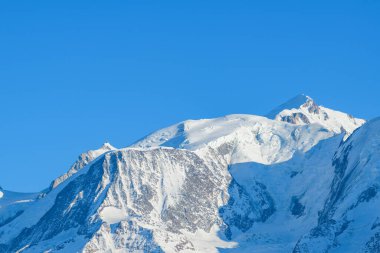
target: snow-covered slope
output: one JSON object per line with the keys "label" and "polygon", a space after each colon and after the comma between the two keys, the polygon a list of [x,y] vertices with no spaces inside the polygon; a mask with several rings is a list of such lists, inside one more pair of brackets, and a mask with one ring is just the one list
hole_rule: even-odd
{"label": "snow-covered slope", "polygon": [[[250,115],[230,115],[222,118],[185,121],[151,134],[127,148],[117,150],[108,144],[98,150],[84,153],[66,174],[56,180],[45,194],[34,195],[13,195],[1,189],[0,206],[0,215],[6,222],[0,222],[0,252],[227,252],[380,252],[380,219],[376,211],[380,206],[378,197],[380,161],[380,119],[370,121],[349,136],[347,126],[353,131],[358,125],[357,119],[351,126],[333,113],[329,114],[329,121],[315,122],[305,122],[297,124]],[[286,107],[306,108],[303,100],[299,98],[281,108],[280,113]],[[7,207],[26,199],[32,200],[18,212]],[[336,122],[344,126],[347,131],[335,131]],[[308,107],[311,100],[307,98]]]}
{"label": "snow-covered slope", "polygon": [[39,193],[19,193],[5,190],[0,187],[0,228],[13,220],[23,213],[38,197]]}
{"label": "snow-covered slope", "polygon": [[319,252],[380,252],[380,219],[378,211],[380,210],[380,200],[379,196],[380,184],[380,117],[369,122],[357,131],[343,144],[339,148],[335,154],[332,163],[334,169],[334,173],[332,177],[332,182],[328,187],[329,193],[319,214],[317,225],[301,238],[296,245],[294,252],[310,252],[317,248]]}
{"label": "snow-covered slope", "polygon": [[[334,137],[323,141],[304,154],[299,153],[292,159],[287,162],[269,165],[254,163],[231,164],[230,172],[236,183],[246,195],[247,203],[252,202],[260,196],[270,200],[263,203],[266,208],[268,216],[264,221],[260,222],[251,221],[248,226],[242,229],[241,222],[237,222],[231,218],[224,218],[228,223],[230,227],[229,233],[231,240],[239,243],[239,249],[235,252],[291,252],[300,237],[314,227],[318,218],[318,213],[329,193],[329,189],[324,185],[331,185],[333,170],[331,164],[331,160],[342,139],[342,135]],[[230,209],[238,211],[244,209],[236,201],[231,203]],[[250,221],[248,214],[240,220]]]}
{"label": "snow-covered slope", "polygon": [[249,115],[230,115],[223,117],[214,119],[192,120],[185,121],[180,123],[158,131],[135,143],[132,147],[146,148],[153,147],[162,146],[187,149],[200,153],[204,150],[211,148],[225,157],[229,163],[254,162],[269,164],[284,161],[290,159],[295,152],[305,152],[321,140],[331,137],[334,133],[328,131],[321,126],[313,124],[299,126],[282,122],[270,120],[264,117]]}
{"label": "snow-covered slope", "polygon": [[357,128],[364,124],[366,120],[355,118],[348,114],[317,105],[315,101],[309,97],[304,95],[298,95],[289,101],[272,110],[267,116],[268,118],[300,125],[307,124],[316,123],[321,125],[327,129],[336,133],[340,133],[345,132],[347,137]]}

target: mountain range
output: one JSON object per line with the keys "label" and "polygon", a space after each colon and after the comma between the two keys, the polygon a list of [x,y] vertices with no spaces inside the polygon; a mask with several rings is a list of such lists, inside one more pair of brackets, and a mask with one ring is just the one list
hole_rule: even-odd
{"label": "mountain range", "polygon": [[299,95],[269,112],[266,116],[235,114],[213,119],[187,120],[154,132],[125,148],[116,148],[106,142],[101,148],[82,153],[65,174],[57,178],[46,189],[36,193],[18,193],[0,189],[0,252],[195,252],[291,252],[295,253],[324,252],[380,252],[380,201],[378,193],[380,185],[380,118],[367,121],[318,105],[311,97]]}

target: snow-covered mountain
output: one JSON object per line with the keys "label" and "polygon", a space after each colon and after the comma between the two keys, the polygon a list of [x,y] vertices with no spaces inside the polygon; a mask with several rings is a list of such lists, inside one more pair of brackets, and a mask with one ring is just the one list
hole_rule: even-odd
{"label": "snow-covered mountain", "polygon": [[[380,133],[380,118],[370,121],[362,126],[363,121],[317,105],[308,97],[298,97],[276,109],[267,118],[253,115],[229,115],[221,118],[185,121],[153,133],[126,148],[116,149],[107,143],[99,149],[82,154],[68,172],[53,182],[48,190],[39,194],[23,195],[8,192],[1,189],[0,206],[0,252],[354,252],[380,252],[380,219],[376,211],[379,207]],[[288,111],[301,114],[291,119],[284,117]],[[16,203],[28,203],[21,206]]]}

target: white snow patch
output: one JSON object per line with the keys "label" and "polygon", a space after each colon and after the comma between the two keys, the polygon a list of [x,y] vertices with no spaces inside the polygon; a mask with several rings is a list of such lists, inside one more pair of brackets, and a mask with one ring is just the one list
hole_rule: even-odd
{"label": "white snow patch", "polygon": [[124,211],[123,210],[112,206],[107,206],[109,207],[105,207],[100,213],[100,216],[103,221],[109,224],[114,224],[126,219],[127,218]]}
{"label": "white snow patch", "polygon": [[196,250],[196,252],[201,252],[218,253],[217,247],[218,248],[234,248],[238,246],[239,245],[235,242],[230,242],[224,241],[219,238],[217,234],[219,230],[216,226],[213,226],[208,234],[207,232],[206,232],[202,230],[198,230],[194,233],[193,233],[186,231],[182,231],[183,233],[191,242]]}

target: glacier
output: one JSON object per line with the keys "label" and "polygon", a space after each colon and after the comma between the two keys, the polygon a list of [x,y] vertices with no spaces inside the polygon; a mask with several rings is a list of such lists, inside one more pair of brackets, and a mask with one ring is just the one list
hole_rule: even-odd
{"label": "glacier", "polygon": [[238,114],[212,119],[188,120],[162,129],[148,135],[126,148],[116,148],[106,142],[101,148],[82,153],[65,174],[54,180],[48,188],[38,193],[22,194],[0,189],[0,252],[205,252],[380,252],[379,190],[380,148],[380,118],[367,121],[321,106],[308,96],[299,95],[264,116]]}

